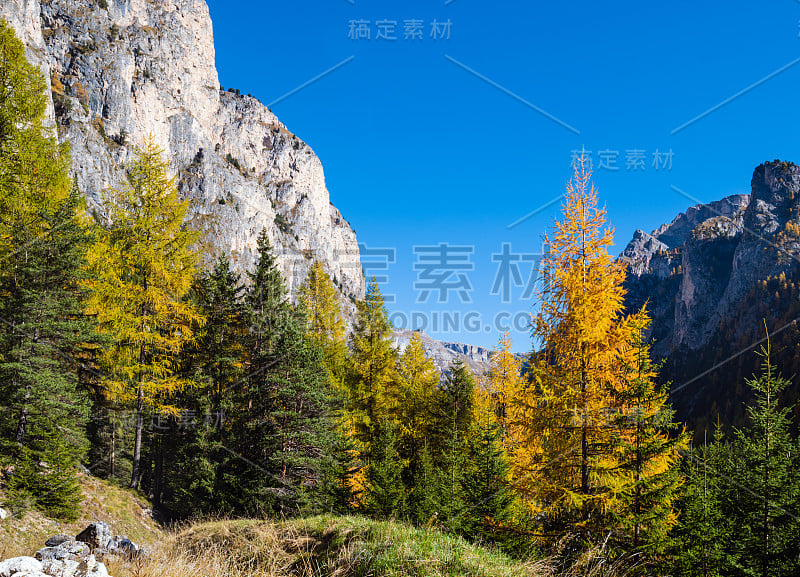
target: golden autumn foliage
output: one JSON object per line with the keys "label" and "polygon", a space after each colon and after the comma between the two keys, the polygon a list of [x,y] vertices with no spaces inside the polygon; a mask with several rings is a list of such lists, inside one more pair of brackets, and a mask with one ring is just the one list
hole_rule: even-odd
{"label": "golden autumn foliage", "polygon": [[415,449],[421,448],[431,437],[434,413],[435,397],[439,383],[439,373],[432,359],[426,358],[424,345],[419,333],[415,332],[399,359],[399,396],[396,413],[402,434],[411,442]]}
{"label": "golden autumn foliage", "polygon": [[25,43],[18,39],[11,25],[4,20],[0,21],[0,265],[5,270],[13,270],[15,258],[25,258],[25,247],[46,237],[51,228],[49,215],[53,215],[70,194],[69,164],[69,143],[59,143],[56,132],[46,125],[47,83],[40,70],[25,59]]}
{"label": "golden autumn foliage", "polygon": [[110,401],[117,403],[134,403],[139,416],[137,429],[132,486],[138,486],[137,465],[141,439],[141,414],[146,407],[165,414],[174,414],[177,410],[169,404],[169,397],[189,384],[177,371],[176,360],[182,349],[195,338],[194,329],[203,324],[203,318],[197,307],[185,298],[198,271],[198,257],[193,248],[198,235],[182,225],[188,202],[179,200],[174,178],[168,177],[168,163],[163,159],[161,150],[149,140],[136,154],[136,158],[129,170],[127,186],[113,191],[107,204],[108,222],[101,226],[95,243],[90,248],[87,258],[91,276],[88,284],[91,291],[90,306],[96,314],[99,325],[114,341],[106,351],[104,361],[107,377],[104,382]]}
{"label": "golden autumn foliage", "polygon": [[369,284],[364,301],[358,302],[358,314],[354,329],[349,338],[350,352],[345,383],[347,397],[345,418],[348,423],[347,429],[353,431],[353,439],[365,445],[370,441],[372,432],[380,420],[390,418],[394,413],[397,403],[396,389],[398,380],[397,367],[398,353],[392,341],[392,329],[378,283],[374,279]]}
{"label": "golden autumn foliage", "polygon": [[603,518],[614,499],[613,488],[620,484],[610,420],[621,403],[613,392],[623,386],[623,367],[632,351],[628,344],[635,329],[635,319],[624,314],[625,265],[608,254],[614,231],[604,228],[606,212],[597,206],[597,192],[591,182],[591,170],[584,160],[576,168],[566,191],[562,219],[556,221],[553,234],[545,237],[549,249],[543,260],[543,277],[540,292],[541,309],[534,319],[534,335],[544,346],[533,361],[531,386],[522,390],[509,402],[508,415],[512,449],[512,473],[514,485],[534,510],[545,513],[557,523],[564,521],[585,533]]}
{"label": "golden autumn foliage", "polygon": [[[349,349],[343,386],[345,394],[345,405],[341,417],[341,427],[355,444],[362,462],[369,465],[376,433],[381,422],[390,419],[396,410],[397,400],[396,390],[399,377],[397,370],[398,353],[392,341],[392,331],[383,297],[377,282],[374,278],[368,285],[365,299],[357,303],[358,313],[354,329],[348,338]],[[350,486],[354,494],[363,496],[367,492],[368,486],[364,467],[350,481]]]}
{"label": "golden autumn foliage", "polygon": [[335,287],[321,262],[314,261],[304,282],[298,291],[298,299],[301,310],[305,313],[308,331],[312,337],[327,341],[345,341],[345,326]]}
{"label": "golden autumn foliage", "polygon": [[512,342],[508,331],[501,334],[497,348],[490,357],[490,366],[487,376],[487,390],[492,400],[496,420],[500,428],[502,442],[506,445],[508,431],[507,422],[508,404],[510,400],[521,393],[524,383],[521,373],[521,362],[511,350]]}
{"label": "golden autumn foliage", "polygon": [[310,338],[321,346],[331,381],[338,388],[344,372],[344,364],[347,351],[345,336],[345,324],[336,288],[330,278],[324,267],[319,261],[315,261],[310,268],[308,275],[298,291],[299,310],[304,314],[306,321],[306,331]]}

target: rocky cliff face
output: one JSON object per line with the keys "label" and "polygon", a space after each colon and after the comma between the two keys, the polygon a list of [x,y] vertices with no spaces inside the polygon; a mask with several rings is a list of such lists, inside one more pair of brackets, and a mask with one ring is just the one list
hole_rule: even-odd
{"label": "rocky cliff face", "polygon": [[[666,359],[665,378],[673,381],[673,390],[679,391],[676,401],[682,417],[691,420],[716,405],[718,413],[737,413],[746,392],[742,387],[743,380],[759,368],[759,359],[752,353],[753,345],[764,337],[766,323],[770,331],[779,331],[787,339],[790,331],[783,332],[798,308],[796,290],[800,275],[800,167],[784,161],[766,162],[755,169],[751,183],[751,195],[735,195],[707,205],[694,207],[649,235],[639,230],[621,256],[630,266],[628,305],[634,309],[649,299],[653,319],[654,355]],[[785,374],[791,374],[790,366],[796,359],[791,355],[786,359]]]}
{"label": "rocky cliff face", "polygon": [[29,58],[42,68],[51,83],[53,97],[51,115],[60,139],[71,142],[74,171],[92,209],[98,210],[109,189],[123,184],[125,163],[131,159],[135,147],[149,136],[166,151],[178,180],[180,193],[190,200],[188,220],[205,234],[209,259],[226,252],[240,272],[253,266],[256,236],[266,226],[290,290],[294,292],[306,275],[312,259],[323,261],[347,304],[364,294],[364,281],[355,233],[330,201],[321,163],[309,146],[292,133],[267,108],[253,98],[221,91],[215,64],[212,23],[204,0],[4,0],[0,6],[0,17],[7,18],[26,44]]}

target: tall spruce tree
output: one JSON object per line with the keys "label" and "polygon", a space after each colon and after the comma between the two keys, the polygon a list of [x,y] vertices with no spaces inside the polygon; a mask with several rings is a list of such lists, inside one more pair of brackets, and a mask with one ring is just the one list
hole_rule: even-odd
{"label": "tall spruce tree", "polygon": [[179,397],[182,414],[178,421],[172,424],[168,439],[173,457],[168,465],[163,487],[165,495],[162,505],[176,515],[184,517],[201,512],[209,513],[223,510],[224,498],[220,472],[232,456],[224,450],[227,417],[234,411],[233,400],[234,388],[242,377],[245,354],[243,343],[246,330],[244,317],[243,290],[239,275],[231,270],[228,258],[222,255],[217,261],[211,272],[201,276],[195,284],[194,297],[206,321],[195,343],[185,351],[185,374],[199,385],[195,388],[184,391]]}
{"label": "tall spruce tree", "polygon": [[513,496],[508,482],[509,468],[507,456],[502,444],[500,427],[495,420],[484,419],[476,421],[467,442],[468,446],[466,465],[463,474],[464,505],[462,510],[456,518],[463,533],[472,539],[480,541],[494,542],[499,539],[503,528],[510,521]]}
{"label": "tall spruce tree", "polygon": [[367,513],[377,518],[402,517],[406,512],[406,493],[401,476],[402,464],[397,449],[398,437],[395,424],[391,421],[384,419],[380,419],[372,426],[375,436],[372,442],[371,458],[366,470],[366,476],[367,486],[365,498],[365,509]]}
{"label": "tall spruce tree", "polygon": [[271,510],[284,514],[296,513],[307,504],[308,496],[319,482],[320,461],[331,422],[329,399],[330,390],[321,349],[304,335],[304,318],[290,306],[287,292],[266,232],[262,231],[258,239],[259,256],[245,296],[246,317],[249,327],[245,343],[248,356],[246,380],[235,387],[236,410],[232,417],[231,446],[223,448],[234,456],[224,474],[229,495],[239,495],[234,504],[236,510],[253,513]]}
{"label": "tall spruce tree", "polygon": [[410,462],[407,468],[406,499],[408,516],[413,523],[420,525],[431,523],[441,515],[446,502],[445,483],[445,476],[441,466],[436,464],[427,444],[423,444]]}
{"label": "tall spruce tree", "polygon": [[269,458],[270,469],[275,471],[275,476],[279,482],[276,493],[279,498],[279,511],[283,514],[299,512],[300,507],[308,506],[309,495],[313,496],[320,479],[320,467],[331,427],[332,417],[328,404],[330,392],[322,351],[316,343],[305,338],[300,323],[288,326],[278,342],[283,357],[269,373],[268,383],[273,395],[273,405],[269,417],[275,439],[275,451]]}
{"label": "tall spruce tree", "polygon": [[41,72],[25,60],[25,47],[6,20],[0,20],[0,319],[0,461],[16,463],[12,491],[18,502],[30,501],[54,516],[71,517],[81,496],[75,485],[74,466],[86,448],[85,428],[89,401],[78,385],[84,344],[93,340],[91,326],[83,312],[82,271],[88,236],[79,218],[80,195],[75,187],[70,190],[68,146],[57,142],[55,131],[45,125],[47,84]]}
{"label": "tall spruce tree", "polygon": [[97,340],[91,320],[84,312],[83,268],[89,237],[77,213],[82,200],[76,187],[47,218],[50,224],[42,235],[23,249],[24,258],[10,257],[13,269],[0,277],[0,285],[6,296],[0,303],[0,317],[4,321],[0,331],[0,373],[4,377],[0,386],[3,409],[0,424],[3,430],[3,449],[21,460],[18,481],[12,484],[16,496],[29,495],[37,506],[56,516],[67,517],[75,513],[80,494],[74,483],[74,467],[87,449],[86,428],[90,400],[79,382],[83,355]]}
{"label": "tall spruce tree", "polygon": [[354,480],[362,474],[362,464],[360,460],[358,446],[340,426],[340,422],[337,420],[331,424],[320,462],[320,476],[318,485],[312,495],[313,501],[310,511],[317,512],[330,512],[338,514],[348,514],[353,512],[362,498],[360,489],[355,486]]}
{"label": "tall spruce tree", "polygon": [[346,412],[347,393],[343,384],[346,373],[347,346],[345,332],[345,324],[336,287],[320,261],[314,261],[304,282],[298,290],[298,310],[305,320],[305,336],[322,350],[331,397],[327,400],[334,420],[324,432],[325,446],[322,457],[319,482],[314,492],[311,510],[346,512],[352,510],[359,496],[359,489],[355,488],[354,479],[361,474],[361,465],[358,455],[358,447],[348,434]]}
{"label": "tall spruce tree", "polygon": [[724,574],[730,574],[731,568],[727,561],[726,548],[733,535],[731,521],[723,509],[724,494],[726,490],[726,464],[728,448],[723,445],[723,436],[721,427],[717,425],[712,442],[685,452],[681,469],[686,479],[686,485],[676,506],[680,510],[679,521],[668,542],[671,571],[678,577],[719,577]]}
{"label": "tall spruce tree", "polygon": [[762,373],[746,381],[756,397],[747,409],[750,424],[735,431],[734,451],[735,467],[729,477],[735,481],[729,485],[736,506],[727,511],[738,529],[737,538],[730,543],[737,569],[746,574],[764,577],[797,575],[800,571],[798,548],[800,541],[800,511],[797,506],[800,495],[800,477],[795,442],[791,435],[791,407],[781,406],[781,395],[791,382],[781,376],[772,361],[769,341],[758,353],[763,359]]}
{"label": "tall spruce tree", "polygon": [[475,380],[470,368],[460,359],[456,359],[451,365],[434,398],[432,417],[434,423],[430,437],[431,450],[442,471],[442,491],[443,495],[441,517],[449,517],[463,508],[463,473],[467,463],[467,440],[474,421]]}

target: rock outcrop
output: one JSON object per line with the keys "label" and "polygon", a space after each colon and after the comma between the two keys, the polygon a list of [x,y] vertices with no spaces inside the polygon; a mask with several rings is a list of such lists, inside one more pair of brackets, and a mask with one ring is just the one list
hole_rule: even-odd
{"label": "rock outcrop", "polygon": [[144,550],[124,536],[110,536],[109,526],[102,521],[90,525],[74,538],[65,534],[58,534],[50,537],[45,543],[45,547],[37,551],[33,557],[17,557],[0,562],[0,577],[110,577],[104,564],[98,560],[111,556],[117,556],[129,561],[144,554]]}
{"label": "rock outcrop", "polygon": [[[652,306],[661,307],[654,311],[654,331],[657,336],[656,352],[662,356],[681,348],[695,350],[707,344],[723,320],[732,314],[746,294],[759,282],[789,271],[800,246],[793,232],[800,200],[800,168],[790,163],[776,161],[756,167],[751,184],[753,194],[731,196],[719,201],[693,207],[649,235],[639,230],[619,258],[629,263],[631,274],[629,286],[631,304],[639,305],[649,298]],[[667,332],[660,329],[670,326]]]}
{"label": "rock outcrop", "polygon": [[256,236],[266,226],[290,291],[294,292],[306,275],[312,258],[324,262],[352,313],[351,299],[363,297],[364,281],[355,233],[330,201],[321,163],[309,146],[289,131],[270,110],[252,97],[221,91],[216,69],[212,25],[205,0],[8,0],[0,4],[0,16],[7,19],[25,42],[29,59],[40,67],[51,82],[52,96],[50,115],[61,139],[72,143],[72,167],[91,209],[101,211],[109,189],[123,184],[125,164],[131,160],[134,148],[149,137],[165,150],[178,181],[179,191],[190,200],[189,221],[205,234],[208,260],[224,252],[241,272],[253,265]]}
{"label": "rock outcrop", "polygon": [[109,577],[104,564],[98,561],[88,544],[74,540],[69,540],[53,547],[46,547],[36,552],[35,559],[41,562],[41,573],[55,577]]}
{"label": "rock outcrop", "polygon": [[0,577],[47,577],[43,570],[42,563],[33,557],[17,557],[0,562]]}

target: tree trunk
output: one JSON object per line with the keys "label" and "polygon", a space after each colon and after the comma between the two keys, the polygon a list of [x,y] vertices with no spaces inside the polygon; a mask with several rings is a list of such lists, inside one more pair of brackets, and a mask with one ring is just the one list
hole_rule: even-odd
{"label": "tree trunk", "polygon": [[141,473],[140,468],[143,425],[143,392],[141,384],[138,391],[137,414],[135,440],[132,467],[132,476],[130,486],[133,489],[139,489]]}
{"label": "tree trunk", "polygon": [[154,476],[152,486],[152,494],[153,506],[158,509],[161,506],[163,470],[164,460],[164,455],[163,440],[160,434],[156,434],[157,455],[156,456],[154,470]]}
{"label": "tree trunk", "polygon": [[[24,442],[26,431],[27,420],[28,414],[28,409],[27,404],[23,407],[20,413],[17,430],[15,437],[15,441],[18,445],[22,446]],[[27,401],[27,394],[26,399]]]}
{"label": "tree trunk", "polygon": [[110,463],[109,479],[113,479],[115,474],[116,448],[116,423],[113,422],[113,419],[110,419],[111,429]]}

